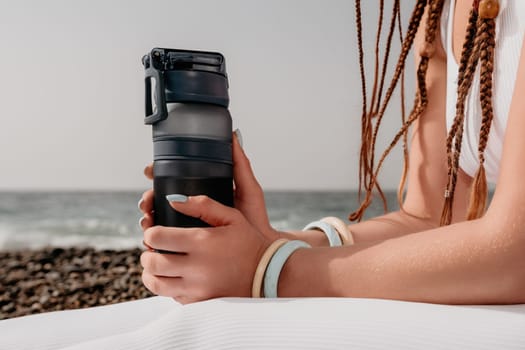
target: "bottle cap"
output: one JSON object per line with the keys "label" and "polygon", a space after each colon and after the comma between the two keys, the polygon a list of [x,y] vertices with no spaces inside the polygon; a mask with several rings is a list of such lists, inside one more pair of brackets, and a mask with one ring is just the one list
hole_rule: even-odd
{"label": "bottle cap", "polygon": [[[145,124],[152,124],[165,119],[167,115],[166,104],[178,102],[187,103],[205,103],[219,105],[225,107],[229,106],[228,83],[224,57],[220,53],[212,52],[159,48],[154,48],[151,52],[143,57],[142,62],[145,68],[146,104],[146,111]],[[154,92],[156,109],[153,108],[152,92]],[[152,91],[152,78],[155,84],[154,91]]]}

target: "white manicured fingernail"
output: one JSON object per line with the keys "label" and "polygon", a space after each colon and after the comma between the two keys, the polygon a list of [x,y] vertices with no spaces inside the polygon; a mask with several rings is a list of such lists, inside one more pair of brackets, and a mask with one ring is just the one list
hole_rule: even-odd
{"label": "white manicured fingernail", "polygon": [[236,136],[240,146],[241,146],[242,149],[243,146],[243,140],[242,135],[240,129],[237,128],[234,132]]}
{"label": "white manicured fingernail", "polygon": [[142,202],[143,204],[144,200],[142,197],[138,202],[138,203],[137,205],[139,210],[143,210],[141,208]]}
{"label": "white manicured fingernail", "polygon": [[188,199],[188,197],[184,195],[180,194],[169,194],[171,195],[167,195],[166,198],[169,202],[178,202],[182,203],[187,201]]}
{"label": "white manicured fingernail", "polygon": [[142,229],[142,224],[145,218],[144,216],[140,218],[139,221],[139,225]]}

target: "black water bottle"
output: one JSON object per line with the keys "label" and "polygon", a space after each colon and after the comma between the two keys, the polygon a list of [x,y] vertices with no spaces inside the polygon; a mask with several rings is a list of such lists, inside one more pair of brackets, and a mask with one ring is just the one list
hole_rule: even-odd
{"label": "black water bottle", "polygon": [[229,103],[228,84],[224,58],[221,53],[159,48],[155,48],[142,59],[145,70],[146,110],[145,124],[152,124],[154,159],[154,220],[156,225],[184,227],[207,226],[201,220],[181,214],[173,210],[166,199],[167,194],[206,195],[228,206],[233,206],[232,129],[232,118],[227,108]]}

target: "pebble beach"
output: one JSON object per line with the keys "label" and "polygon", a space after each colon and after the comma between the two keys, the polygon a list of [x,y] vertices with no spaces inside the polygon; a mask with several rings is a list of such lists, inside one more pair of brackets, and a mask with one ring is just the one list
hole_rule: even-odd
{"label": "pebble beach", "polygon": [[93,248],[62,248],[52,247],[34,250],[0,251],[0,320],[10,318],[51,311],[82,308],[134,300],[145,298],[153,296],[143,285],[141,279],[142,270],[139,260],[141,250],[137,248],[126,250],[97,250]]}
{"label": "pebble beach", "polygon": [[[136,221],[141,215],[136,206],[140,193],[136,191],[124,192],[117,191],[99,192],[59,192],[0,192],[0,319],[4,319],[58,310],[75,309],[146,298],[153,295],[142,285],[141,277],[142,269],[139,260],[141,250],[142,232]],[[355,202],[358,193],[350,192],[267,192],[265,196],[270,220],[273,226],[281,230],[298,229],[314,219],[326,216],[347,217],[349,210],[349,202]],[[370,215],[382,213],[382,204],[378,200],[371,205]],[[391,207],[395,207],[397,196],[395,192],[387,193]]]}

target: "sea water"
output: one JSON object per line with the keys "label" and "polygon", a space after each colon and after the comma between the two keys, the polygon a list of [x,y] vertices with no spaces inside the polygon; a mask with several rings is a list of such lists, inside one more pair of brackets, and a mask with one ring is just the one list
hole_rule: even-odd
{"label": "sea water", "polygon": [[[142,232],[138,224],[141,214],[136,206],[142,192],[0,192],[0,249],[40,248],[46,246],[90,246],[100,249],[127,249],[141,246]],[[300,230],[308,223],[324,216],[334,216],[344,219],[358,206],[358,196],[356,192],[266,192],[265,197],[269,218],[273,227],[280,230]],[[367,213],[367,217],[383,214],[382,202],[376,199]],[[386,193],[390,209],[397,209],[397,202],[395,193]]]}

